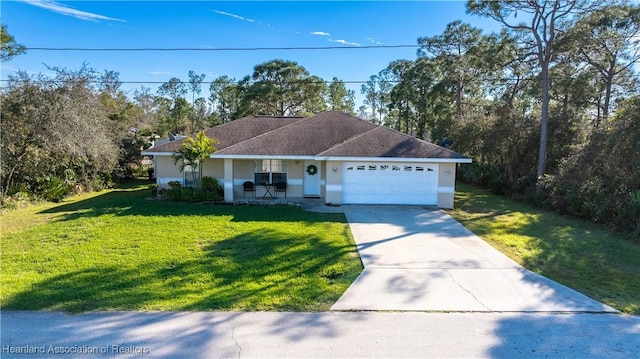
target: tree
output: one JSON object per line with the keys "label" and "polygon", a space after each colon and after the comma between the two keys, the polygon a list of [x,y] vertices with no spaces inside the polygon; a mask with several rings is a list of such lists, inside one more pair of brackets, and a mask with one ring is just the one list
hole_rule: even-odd
{"label": "tree", "polygon": [[188,74],[189,80],[189,87],[191,91],[192,95],[192,104],[196,103],[195,102],[195,95],[201,93],[201,86],[206,76],[205,74],[201,74],[199,75],[194,72],[196,71],[189,70]]}
{"label": "tree", "polygon": [[241,99],[242,99],[244,90],[241,86],[236,83],[234,79],[225,75],[217,78],[210,84],[210,101],[215,109],[214,111],[216,118],[218,124],[225,123],[235,119],[239,111]]}
{"label": "tree", "polygon": [[410,100],[415,110],[416,116],[415,135],[419,138],[431,141],[439,139],[448,134],[451,121],[451,114],[450,103],[451,93],[444,78],[442,71],[438,63],[427,58],[419,58],[413,64],[407,74],[407,80],[413,84],[413,98]]}
{"label": "tree", "polygon": [[269,115],[292,116],[315,113],[322,110],[324,103],[319,103],[322,99],[322,94],[326,88],[323,80],[308,73],[306,69],[295,62],[277,59],[255,66],[253,74],[242,81],[245,89],[240,107],[244,114],[248,113]]}
{"label": "tree", "polygon": [[384,124],[397,130],[426,140],[430,140],[446,135],[450,126],[452,95],[438,63],[427,57],[420,57],[414,61],[406,60],[393,61],[375,77],[377,82],[381,83],[380,91],[377,96],[380,100],[379,104],[384,107]]}
{"label": "tree", "polygon": [[159,87],[158,92],[161,96],[167,97],[174,101],[178,98],[183,97],[187,92],[187,88],[186,84],[179,79],[180,78],[172,77],[168,82],[164,83]]}
{"label": "tree", "polygon": [[143,86],[139,89],[134,90],[134,94],[133,99],[138,109],[138,117],[136,120],[136,124],[139,130],[140,129],[151,132],[160,132],[160,123],[158,117],[158,108],[155,96],[151,93],[151,89]]}
{"label": "tree", "polygon": [[189,116],[193,111],[193,107],[189,104],[187,100],[181,97],[175,98],[175,100],[169,110],[168,116],[165,123],[167,128],[175,134],[185,131],[189,132],[189,126],[188,122]]}
{"label": "tree", "polygon": [[177,134],[181,131],[189,130],[189,126],[188,121],[189,117],[192,112],[192,107],[184,97],[188,90],[186,84],[179,79],[174,77],[159,87],[158,92],[167,101],[159,100],[164,109],[163,121],[166,130],[172,131]]}
{"label": "tree", "polygon": [[563,160],[557,175],[547,177],[546,186],[550,193],[549,203],[559,210],[588,218],[596,222],[608,224],[632,233],[636,240],[640,240],[640,96],[637,95],[626,100],[622,101],[608,128],[598,128],[582,146],[575,148],[574,153]]}
{"label": "tree", "polygon": [[[189,137],[185,138],[181,148],[174,153],[173,156],[175,163],[181,162],[180,169],[182,172],[187,167],[191,167],[192,177],[197,187],[200,187],[200,180],[202,177],[202,167],[201,165],[208,156],[216,151],[214,145],[218,141],[214,138],[207,137],[204,131],[199,131],[195,137]],[[198,178],[196,181],[195,174],[196,170],[200,171]]]}
{"label": "tree", "polygon": [[142,109],[135,104],[124,92],[120,90],[121,83],[119,79],[119,73],[112,71],[104,71],[101,75],[97,75],[98,83],[97,87],[98,95],[109,120],[107,124],[111,130],[110,134],[114,142],[118,144],[120,149],[118,159],[117,175],[121,178],[132,178],[135,174],[135,170],[141,168],[141,156],[140,152],[141,148],[148,144],[149,139],[138,135],[139,126],[138,121]]}
{"label": "tree", "polygon": [[0,124],[2,136],[2,159],[1,163],[2,195],[6,195],[12,188],[22,188],[32,193],[48,193],[48,185],[61,183],[68,188],[96,188],[102,185],[114,169],[119,155],[106,112],[101,102],[98,91],[89,85],[96,82],[95,71],[83,67],[79,72],[59,68],[54,78],[42,75],[30,76],[22,72],[10,76],[8,85],[4,87],[0,98],[2,117]]}
{"label": "tree", "polygon": [[386,77],[390,77],[395,84],[389,94],[388,101],[389,116],[386,125],[404,133],[411,133],[412,131],[414,117],[415,113],[413,105],[414,85],[413,81],[409,79],[414,63],[412,60],[397,60],[390,63],[383,71],[387,73]]}
{"label": "tree", "polygon": [[471,92],[472,86],[477,93],[479,87],[479,81],[492,72],[496,71],[502,59],[501,53],[501,46],[497,37],[483,35],[481,30],[458,20],[447,25],[443,34],[431,37],[418,37],[418,42],[421,47],[418,51],[418,56],[430,56],[434,60],[438,62],[445,76],[451,84],[455,92],[456,115],[459,119],[463,113],[463,100],[465,93]]}
{"label": "tree", "polygon": [[[558,36],[562,31],[560,22],[571,14],[577,6],[578,0],[531,0],[527,1],[491,0],[468,0],[467,8],[470,13],[489,17],[501,23],[510,29],[523,34],[529,34],[522,40],[527,40],[530,51],[537,59],[540,70],[541,96],[540,139],[537,172],[538,179],[542,178],[546,170],[548,131],[549,113],[549,90],[550,82],[549,71],[550,65],[554,59],[556,54],[554,46]],[[529,22],[515,22],[518,13],[524,13]],[[537,193],[541,195],[542,187],[537,185]]]}
{"label": "tree", "polygon": [[355,92],[352,90],[347,90],[345,86],[344,82],[335,77],[329,85],[327,89],[326,101],[328,106],[328,109],[334,111],[340,111],[351,114],[355,114]]}
{"label": "tree", "polygon": [[25,52],[27,50],[23,45],[16,43],[14,37],[8,33],[7,26],[2,24],[0,28],[0,43],[1,47],[0,54],[0,60],[3,62],[11,60],[14,57]]}
{"label": "tree", "polygon": [[210,127],[215,125],[215,121],[213,113],[211,108],[205,98],[200,97],[196,99],[193,105],[193,110],[195,122],[193,124],[193,128],[200,130],[205,128]]}
{"label": "tree", "polygon": [[629,77],[632,66],[640,60],[640,7],[628,5],[614,5],[606,6],[593,12],[586,12],[577,17],[574,25],[568,34],[566,42],[571,49],[577,52],[579,56],[596,70],[600,78],[604,92],[602,100],[598,102],[598,114],[596,127],[602,119],[607,120],[610,112],[612,92],[615,83],[623,84],[626,79],[620,77]]}
{"label": "tree", "polygon": [[361,94],[365,95],[364,102],[371,110],[371,120],[378,123],[383,123],[386,111],[385,106],[387,102],[388,95],[392,87],[392,83],[388,81],[384,78],[384,73],[376,75],[372,75],[366,83],[361,86]]}
{"label": "tree", "polygon": [[[192,105],[193,110],[190,115],[191,121],[191,131],[199,130],[203,129],[206,114],[209,110],[202,107],[206,107],[206,102],[203,98],[199,98],[200,101],[196,104],[196,100],[195,95],[201,93],[201,85],[207,75],[203,74],[197,75],[194,71],[190,70],[188,73],[189,81],[189,89],[191,90],[192,98],[191,107]],[[198,107],[196,110],[196,106]]]}

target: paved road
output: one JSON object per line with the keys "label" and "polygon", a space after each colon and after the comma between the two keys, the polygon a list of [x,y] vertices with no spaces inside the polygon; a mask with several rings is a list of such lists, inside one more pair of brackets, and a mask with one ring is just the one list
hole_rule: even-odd
{"label": "paved road", "polygon": [[558,283],[525,269],[472,233],[443,211],[426,209],[418,206],[372,206],[348,205],[344,210],[365,269],[337,303],[332,306],[332,310],[392,310],[415,311],[524,312],[616,312],[616,310]]}
{"label": "paved road", "polygon": [[[640,318],[615,314],[476,313],[421,313],[417,312],[393,313],[354,312],[294,313],[261,312],[251,313],[208,312],[174,313],[143,313],[135,312],[91,313],[73,316],[48,312],[1,312],[1,332],[2,358],[105,358],[109,357],[128,358],[398,358],[402,357],[433,358],[640,358]],[[15,354],[16,350],[44,351],[44,354]],[[85,351],[79,354],[55,355],[56,351]]]}

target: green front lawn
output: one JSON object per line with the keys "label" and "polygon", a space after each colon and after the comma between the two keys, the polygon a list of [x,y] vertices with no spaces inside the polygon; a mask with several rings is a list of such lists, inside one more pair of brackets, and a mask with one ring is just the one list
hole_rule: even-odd
{"label": "green front lawn", "polygon": [[150,192],[145,186],[135,184],[127,188],[76,197],[59,204],[44,204],[10,211],[2,215],[0,300],[3,310],[57,310],[71,312],[101,310],[234,310],[320,311],[329,309],[362,270],[361,263],[343,215],[310,213],[294,207],[239,206],[181,203],[148,199]]}
{"label": "green front lawn", "polygon": [[456,209],[449,212],[454,218],[495,247],[528,269],[550,278],[627,313],[640,315],[640,245],[631,242],[619,235],[599,226],[580,219],[566,217],[556,213],[540,210],[526,204],[514,201],[502,196],[492,195],[487,191],[463,184],[458,184],[455,203]]}

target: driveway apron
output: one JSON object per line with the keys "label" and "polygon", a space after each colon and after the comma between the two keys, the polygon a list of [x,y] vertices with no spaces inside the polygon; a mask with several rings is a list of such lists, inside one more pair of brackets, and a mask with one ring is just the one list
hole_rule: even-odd
{"label": "driveway apron", "polygon": [[525,269],[492,247],[441,210],[417,206],[369,205],[344,205],[344,211],[355,240],[364,268],[362,273],[331,309],[340,311],[355,310],[496,312],[617,312],[616,310],[565,286]]}

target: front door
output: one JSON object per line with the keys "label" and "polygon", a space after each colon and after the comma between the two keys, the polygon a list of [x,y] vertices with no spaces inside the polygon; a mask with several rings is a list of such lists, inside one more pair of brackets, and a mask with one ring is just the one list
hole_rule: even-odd
{"label": "front door", "polygon": [[303,195],[306,197],[320,197],[321,173],[321,169],[320,162],[316,161],[305,161],[304,166]]}

